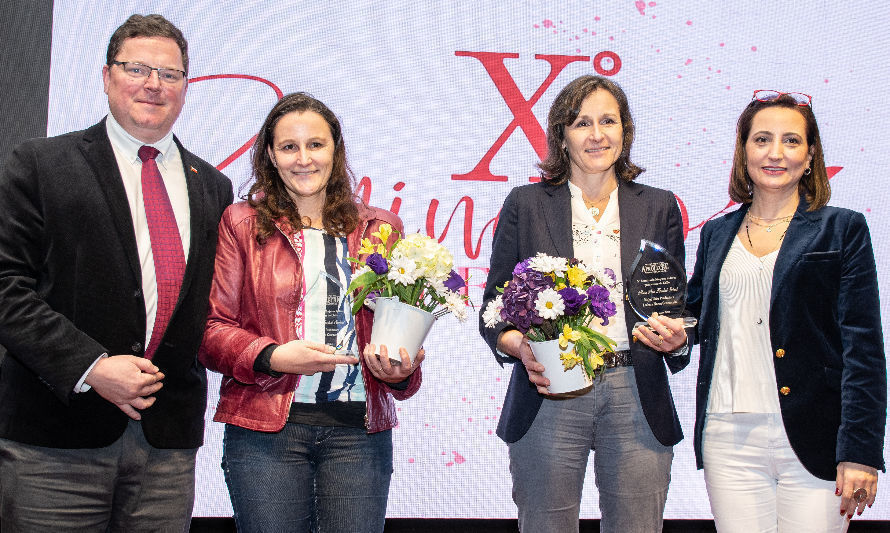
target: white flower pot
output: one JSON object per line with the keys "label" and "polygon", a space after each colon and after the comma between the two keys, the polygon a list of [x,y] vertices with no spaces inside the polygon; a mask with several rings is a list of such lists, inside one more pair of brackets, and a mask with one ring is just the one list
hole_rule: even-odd
{"label": "white flower pot", "polygon": [[593,382],[584,370],[583,365],[579,364],[566,372],[559,354],[570,351],[573,347],[573,343],[569,343],[566,349],[560,348],[558,339],[541,342],[528,342],[538,362],[545,366],[543,375],[550,380],[549,392],[555,394],[572,392],[590,387]]}
{"label": "white flower pot", "polygon": [[374,318],[370,342],[375,345],[375,353],[380,355],[380,345],[386,345],[389,359],[400,362],[399,348],[404,347],[408,353],[412,362],[421,347],[435,320],[433,314],[413,306],[400,302],[396,297],[377,297],[375,303]]}

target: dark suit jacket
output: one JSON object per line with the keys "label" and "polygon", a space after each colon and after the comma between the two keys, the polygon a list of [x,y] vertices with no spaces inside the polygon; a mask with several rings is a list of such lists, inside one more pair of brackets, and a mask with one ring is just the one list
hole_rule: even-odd
{"label": "dark suit jacket", "polygon": [[[556,186],[544,182],[514,188],[503,203],[494,237],[490,269],[486,284],[482,309],[499,294],[496,289],[512,278],[512,271],[517,263],[540,252],[560,257],[574,257],[571,224],[571,198],[568,183]],[[622,274],[626,280],[631,272],[631,264],[638,253],[641,239],[647,239],[663,245],[683,264],[684,256],[682,221],[676,200],[671,192],[636,183],[619,180],[618,200],[620,209]],[[665,357],[639,343],[630,343],[642,409],[655,437],[664,445],[675,445],[683,436],[670,391],[665,361],[674,373],[688,365],[689,356]],[[515,362],[496,434],[508,443],[516,442],[527,432],[537,414],[543,398],[529,381],[525,366],[515,358],[503,358],[497,354],[496,345],[499,334],[512,326],[503,323],[494,328],[486,328],[480,314],[480,331],[500,362]],[[637,318],[625,300],[625,313],[628,336]]]}
{"label": "dark suit jacket", "polygon": [[[789,442],[804,467],[816,477],[834,481],[838,462],[851,461],[883,469],[883,446],[886,415],[886,371],[876,270],[868,228],[862,213],[828,206],[809,213],[803,197],[785,235],[774,268],[770,302],[769,329],[781,412]],[[697,382],[694,444],[698,468],[702,468],[702,434],[716,354],[719,329],[719,278],[723,263],[750,205],[709,222],[702,229],[694,274],[688,286],[690,310],[699,316],[700,363]]]}
{"label": "dark suit jacket", "polygon": [[[51,138],[29,140],[15,149],[0,173],[0,343],[9,351],[0,366],[0,437],[20,442],[54,448],[94,448],[109,445],[122,434],[129,418],[93,390],[79,394],[71,393],[79,379],[100,354],[143,354],[146,322],[135,233],[122,180],[103,121],[88,129]],[[202,444],[206,391],[206,372],[196,359],[205,324],[220,215],[233,198],[231,182],[215,168],[188,151],[176,140],[184,164],[190,208],[190,248],[179,300],[153,361],[166,376],[155,404],[142,412],[142,426],[148,442],[158,448],[193,448]]]}

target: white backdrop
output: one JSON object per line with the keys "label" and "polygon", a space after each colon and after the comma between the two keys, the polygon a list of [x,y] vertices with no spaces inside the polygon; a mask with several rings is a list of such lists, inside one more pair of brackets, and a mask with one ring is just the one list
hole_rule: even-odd
{"label": "white backdrop", "polygon": [[[687,266],[691,271],[701,223],[728,205],[727,185],[736,119],[756,88],[809,93],[821,127],[827,164],[834,169],[832,204],[865,212],[872,231],[878,263],[885,332],[888,328],[888,199],[884,179],[890,161],[887,95],[888,14],[882,2],[798,2],[782,4],[761,0],[740,3],[668,0],[651,1],[453,2],[241,2],[229,0],[155,1],[55,1],[54,13],[48,135],[89,127],[108,112],[100,78],[109,36],[132,13],[162,13],[181,28],[189,41],[192,79],[184,111],[174,130],[188,148],[222,168],[240,191],[248,176],[248,158],[239,151],[254,135],[280,92],[308,91],[329,105],[342,118],[349,158],[372,204],[399,212],[408,231],[424,231],[442,239],[471,277],[471,299],[480,303],[492,236],[492,221],[510,188],[527,183],[545,149],[542,125],[556,92],[578,75],[596,72],[611,75],[627,91],[638,129],[632,160],[648,169],[639,181],[676,192],[688,214]],[[475,314],[462,326],[451,317],[437,323],[428,341],[423,386],[417,396],[399,405],[400,426],[394,431],[395,463],[388,513],[392,517],[515,517],[505,446],[494,433],[510,370],[499,367],[476,331]],[[701,475],[695,468],[691,446],[697,350],[689,367],[671,380],[686,437],[676,448],[666,518],[709,518],[710,513]],[[196,517],[232,514],[220,468],[222,425],[211,423],[219,378],[211,374],[206,443],[199,453]],[[583,518],[599,517],[591,465],[582,506]],[[866,518],[890,519],[890,498],[880,498]],[[878,492],[888,494],[884,476]]]}

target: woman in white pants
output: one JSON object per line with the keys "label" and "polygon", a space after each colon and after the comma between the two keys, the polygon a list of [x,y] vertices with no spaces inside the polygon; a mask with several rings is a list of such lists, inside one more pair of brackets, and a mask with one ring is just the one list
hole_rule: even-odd
{"label": "woman in white pants", "polygon": [[722,532],[833,532],[846,530],[850,518],[875,502],[878,470],[884,470],[883,447],[886,413],[886,370],[875,264],[865,216],[855,211],[827,206],[830,192],[820,138],[809,95],[758,90],[740,117],[729,194],[742,208],[707,223],[702,230],[694,273],[689,285],[690,309],[699,316],[698,337],[701,353],[697,385],[697,412],[694,443],[698,467],[703,469],[717,529]]}

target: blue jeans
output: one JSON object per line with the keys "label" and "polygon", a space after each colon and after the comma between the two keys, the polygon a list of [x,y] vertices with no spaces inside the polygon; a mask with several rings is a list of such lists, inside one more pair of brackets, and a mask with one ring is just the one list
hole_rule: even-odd
{"label": "blue jeans", "polygon": [[524,532],[577,532],[581,498],[588,457],[594,451],[594,464],[601,516],[600,530],[604,532],[649,533],[662,530],[662,516],[668,489],[673,452],[672,447],[659,444],[642,413],[633,367],[620,367],[606,370],[602,379],[596,379],[592,390],[580,396],[566,399],[545,399],[529,431],[515,443],[509,444],[510,468],[513,481],[513,498],[518,508],[520,530]]}
{"label": "blue jeans", "polygon": [[239,532],[383,532],[389,487],[392,472],[392,439],[390,430],[369,434],[362,428],[327,427],[288,423],[279,433],[259,432],[227,424],[224,437],[223,469],[234,511],[234,517]]}

